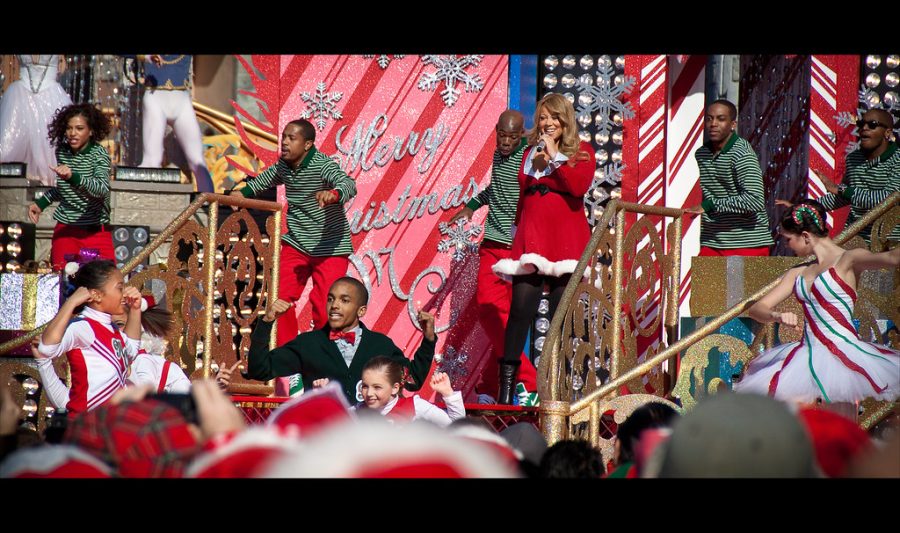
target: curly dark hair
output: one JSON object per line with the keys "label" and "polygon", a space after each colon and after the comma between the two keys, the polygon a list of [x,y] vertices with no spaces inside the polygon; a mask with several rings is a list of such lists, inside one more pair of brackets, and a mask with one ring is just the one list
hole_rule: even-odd
{"label": "curly dark hair", "polygon": [[96,142],[104,140],[111,130],[111,123],[108,117],[97,107],[88,103],[69,105],[58,110],[53,117],[48,125],[48,137],[51,143],[55,148],[64,145],[66,141],[66,130],[68,122],[72,117],[79,116],[84,117],[92,133],[92,139]]}

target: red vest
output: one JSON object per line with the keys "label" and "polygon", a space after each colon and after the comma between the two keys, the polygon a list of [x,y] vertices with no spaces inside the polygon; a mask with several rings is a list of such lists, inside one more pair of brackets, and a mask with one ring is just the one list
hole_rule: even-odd
{"label": "red vest", "polygon": [[398,421],[408,422],[415,418],[416,414],[414,396],[408,397],[404,397],[400,396],[390,412],[384,416],[389,417]]}

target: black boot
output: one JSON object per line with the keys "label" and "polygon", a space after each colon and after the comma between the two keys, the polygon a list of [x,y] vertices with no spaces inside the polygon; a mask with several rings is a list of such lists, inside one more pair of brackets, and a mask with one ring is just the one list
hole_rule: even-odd
{"label": "black boot", "polygon": [[513,402],[514,384],[521,361],[517,361],[512,363],[501,361],[500,366],[498,404],[511,405]]}

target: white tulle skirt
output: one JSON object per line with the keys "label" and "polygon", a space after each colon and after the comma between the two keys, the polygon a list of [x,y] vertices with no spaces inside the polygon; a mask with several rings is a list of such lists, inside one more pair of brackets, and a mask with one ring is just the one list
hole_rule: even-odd
{"label": "white tulle skirt", "polygon": [[[900,353],[885,347],[854,339],[852,343],[836,341],[835,346],[845,355],[846,360],[842,361],[832,353],[813,343],[790,343],[774,347],[751,361],[743,378],[732,387],[737,392],[747,392],[772,395],[777,399],[807,403],[811,403],[819,399],[835,402],[853,402],[869,398],[892,400],[900,396]],[[793,351],[793,356],[784,364]],[[772,384],[777,372],[777,380]]]}
{"label": "white tulle skirt", "polygon": [[55,185],[56,177],[49,167],[57,165],[54,151],[48,138],[48,124],[57,110],[72,103],[70,98],[58,82],[51,82],[36,94],[32,92],[25,82],[19,80],[11,84],[0,99],[0,162],[24,162],[28,165],[26,171],[29,178],[38,179],[44,184],[50,186]]}

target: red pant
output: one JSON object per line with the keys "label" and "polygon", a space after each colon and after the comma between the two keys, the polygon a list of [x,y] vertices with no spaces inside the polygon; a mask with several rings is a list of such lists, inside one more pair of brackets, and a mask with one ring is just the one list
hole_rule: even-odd
{"label": "red pant", "polygon": [[67,261],[64,255],[77,254],[84,248],[99,250],[100,256],[104,259],[116,260],[111,233],[108,229],[108,225],[77,226],[58,222],[54,228],[51,246],[51,262],[54,268],[63,269]]}
{"label": "red pant", "polygon": [[712,256],[769,256],[769,246],[756,247],[750,248],[720,249],[702,246],[700,250],[699,256],[705,257]]}
{"label": "red pant", "polygon": [[[511,257],[511,249],[505,245],[485,239],[479,249],[479,259],[478,282],[475,299],[478,306],[480,322],[492,345],[492,353],[483,369],[481,383],[476,387],[476,391],[494,396],[499,388],[499,372],[498,359],[503,357],[506,326],[508,321],[512,291],[512,285],[492,272],[492,267],[498,260]],[[521,381],[530,392],[536,391],[536,370],[526,355],[522,352],[520,369],[516,382]]]}
{"label": "red pant", "polygon": [[[279,298],[291,302],[296,302],[301,296],[310,277],[312,278],[313,285],[310,297],[314,327],[316,329],[323,327],[327,321],[327,297],[330,287],[337,279],[346,276],[349,264],[348,256],[312,257],[284,243],[281,249],[280,268]],[[279,318],[277,332],[277,344],[280,346],[294,339],[300,330],[295,310],[291,310]]]}

